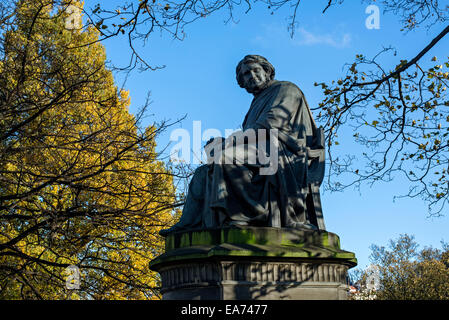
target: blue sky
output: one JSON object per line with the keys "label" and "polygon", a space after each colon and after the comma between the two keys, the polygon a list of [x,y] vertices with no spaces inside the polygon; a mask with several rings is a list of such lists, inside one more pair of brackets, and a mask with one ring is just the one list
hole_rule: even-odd
{"label": "blue sky", "polygon": [[[259,2],[246,15],[242,7],[236,11],[234,17],[239,23],[225,23],[224,11],[189,25],[185,30],[187,34],[183,41],[173,40],[166,34],[154,33],[145,46],[139,49],[143,57],[154,66],[167,66],[161,70],[130,74],[125,86],[130,92],[132,113],[144,102],[150,90],[152,103],[150,111],[153,115],[145,124],[166,119],[176,120],[186,115],[185,119],[160,137],[158,142],[161,147],[168,143],[171,130],[181,127],[191,132],[193,121],[201,121],[202,129],[215,128],[224,133],[224,129],[238,129],[253,97],[237,85],[235,78],[235,66],[246,54],[257,54],[265,56],[276,68],[276,79],[293,81],[302,89],[311,107],[316,107],[323,97],[320,87],[315,87],[314,82],[326,82],[341,77],[344,64],[353,62],[356,54],[362,53],[371,58],[384,47],[393,46],[397,52],[397,57],[391,56],[382,61],[393,67],[402,59],[412,59],[442,28],[422,29],[406,34],[400,31],[401,27],[393,14],[380,15],[380,29],[366,29],[365,24],[367,2],[346,1],[342,5],[330,8],[325,14],[321,13],[327,1],[301,1],[298,19],[299,23],[293,38],[289,35],[287,27],[290,8],[284,8],[273,13]],[[414,234],[420,246],[440,247],[440,240],[449,241],[449,214],[439,218],[427,218],[427,206],[419,199],[398,199],[394,202],[392,197],[408,192],[408,181],[398,179],[390,183],[381,183],[373,187],[363,186],[360,191],[349,189],[341,193],[322,192],[323,209],[327,230],[339,234],[342,248],[356,253],[360,267],[364,268],[369,264],[370,244],[386,245],[389,239],[396,238],[402,233]],[[130,56],[124,37],[105,42],[108,57],[114,64],[126,64]],[[434,56],[440,57],[447,56],[449,39],[444,39],[423,58],[427,62]],[[356,152],[357,145],[343,139],[336,152],[348,153]],[[99,1],[87,0],[86,7],[91,7]],[[123,80],[121,76],[116,75],[117,83]]]}

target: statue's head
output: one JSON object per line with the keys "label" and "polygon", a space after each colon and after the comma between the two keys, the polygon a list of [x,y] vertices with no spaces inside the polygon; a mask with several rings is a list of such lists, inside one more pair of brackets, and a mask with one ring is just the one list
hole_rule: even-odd
{"label": "statue's head", "polygon": [[266,88],[274,78],[275,74],[275,69],[267,59],[261,56],[257,55],[247,55],[241,60],[237,66],[236,71],[236,75],[237,81],[240,87],[245,88],[249,93],[256,94]]}

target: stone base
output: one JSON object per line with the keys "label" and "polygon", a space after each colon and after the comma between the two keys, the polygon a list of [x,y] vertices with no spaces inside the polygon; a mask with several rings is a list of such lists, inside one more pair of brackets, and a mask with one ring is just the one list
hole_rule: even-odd
{"label": "stone base", "polygon": [[231,228],[203,230],[170,234],[166,240],[166,253],[153,260],[150,264],[151,269],[159,272],[161,276],[163,300],[268,300],[291,299],[298,300],[327,299],[336,300],[347,299],[347,269],[356,265],[356,260],[353,253],[340,250],[338,235],[324,231],[269,228],[233,227]]}

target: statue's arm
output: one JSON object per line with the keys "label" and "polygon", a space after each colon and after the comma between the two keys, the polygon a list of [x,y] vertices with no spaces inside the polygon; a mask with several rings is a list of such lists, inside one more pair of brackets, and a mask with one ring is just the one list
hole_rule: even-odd
{"label": "statue's arm", "polygon": [[[265,109],[255,123],[256,129],[260,128],[264,128],[269,130],[273,129],[277,129],[277,138],[285,144],[293,153],[300,154],[306,152],[306,141],[304,133],[308,129],[301,127],[311,125],[304,117],[305,108],[307,108],[305,99],[300,89],[292,83],[288,82],[284,82],[272,96]],[[303,126],[298,127],[299,121]],[[302,135],[304,139],[299,138]]]}
{"label": "statue's arm", "polygon": [[209,146],[211,147],[217,145],[215,144],[219,144],[223,142],[224,138],[222,137],[213,137],[209,139],[206,143],[204,147],[205,148]]}
{"label": "statue's arm", "polygon": [[300,90],[292,83],[286,83],[279,86],[278,91],[270,99],[254,126],[254,129],[264,128],[267,129],[277,129],[281,131],[290,132],[292,120],[297,116],[299,107],[302,105],[303,96]]}

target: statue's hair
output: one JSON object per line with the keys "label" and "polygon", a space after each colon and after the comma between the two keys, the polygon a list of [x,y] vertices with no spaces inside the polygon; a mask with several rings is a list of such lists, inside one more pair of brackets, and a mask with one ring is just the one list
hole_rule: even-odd
{"label": "statue's hair", "polygon": [[244,82],[241,76],[240,72],[243,65],[244,64],[256,63],[262,66],[262,67],[268,75],[269,74],[270,74],[269,81],[273,80],[275,75],[275,70],[271,63],[264,57],[259,55],[246,55],[238,64],[236,68],[236,78],[238,83],[240,87],[244,88]]}

